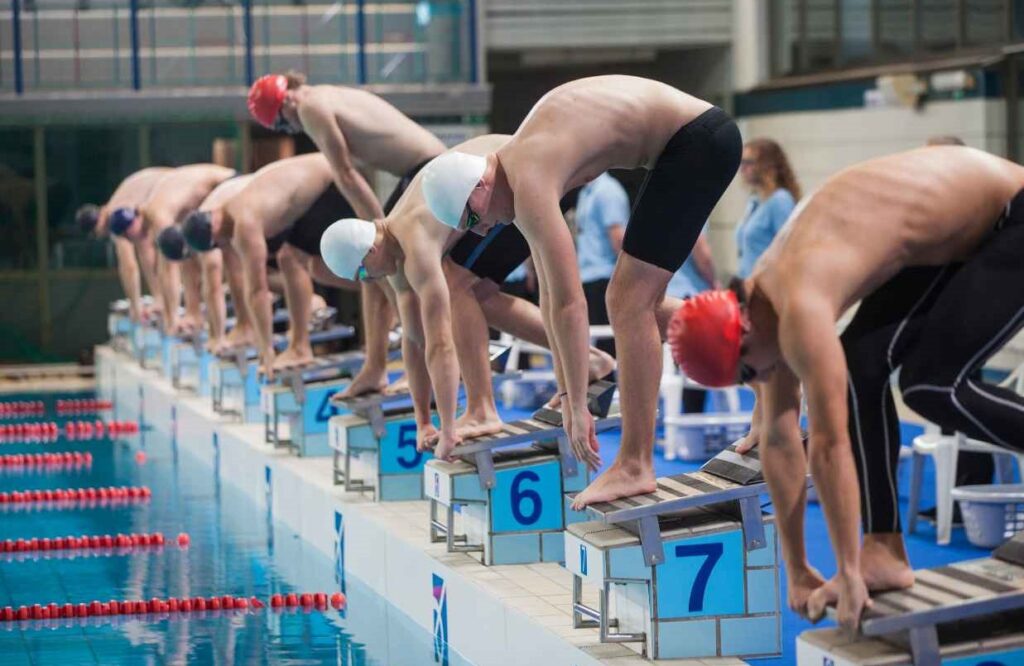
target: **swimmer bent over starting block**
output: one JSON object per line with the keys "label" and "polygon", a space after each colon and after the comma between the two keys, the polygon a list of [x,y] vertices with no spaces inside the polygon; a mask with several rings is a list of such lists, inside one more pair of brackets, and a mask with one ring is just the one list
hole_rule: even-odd
{"label": "swimmer bent over starting block", "polygon": [[618,353],[620,397],[623,428],[622,447],[614,464],[574,500],[575,507],[656,490],[653,455],[657,403],[662,366],[661,334],[679,301],[664,298],[668,282],[692,249],[710,213],[738,169],[742,147],[737,126],[721,109],[660,82],[629,76],[600,76],[573,81],[548,92],[535,106],[509,142],[483,157],[455,151],[434,160],[424,171],[424,197],[437,219],[454,228],[484,234],[496,225],[514,222],[528,241],[539,278],[542,315],[552,345],[559,390],[565,392],[566,429],[574,454],[593,468],[601,465],[592,417],[587,408],[588,318],[572,235],[558,206],[561,196],[612,168],[648,168],[648,173],[628,226],[606,298]]}
{"label": "swimmer bent over starting block", "polygon": [[[687,374],[705,385],[722,386],[742,380],[762,382],[761,460],[773,501],[788,573],[790,607],[818,619],[826,604],[837,602],[838,621],[845,627],[856,627],[869,600],[867,591],[909,587],[914,581],[900,533],[895,477],[899,447],[899,424],[888,380],[898,367],[905,404],[932,422],[1002,446],[1020,448],[1020,433],[1024,431],[1024,399],[1013,392],[968,379],[1024,325],[1024,167],[967,147],[929,147],[864,162],[835,175],[800,205],[738,292],[708,292],[686,302],[673,318],[670,334],[674,355]],[[807,463],[827,519],[839,572],[827,585],[808,563],[802,535]],[[808,405],[810,442],[805,456],[798,423],[802,382]],[[839,316],[858,301],[862,304],[840,339],[835,330]],[[865,537],[862,549],[857,528],[862,518]]]}

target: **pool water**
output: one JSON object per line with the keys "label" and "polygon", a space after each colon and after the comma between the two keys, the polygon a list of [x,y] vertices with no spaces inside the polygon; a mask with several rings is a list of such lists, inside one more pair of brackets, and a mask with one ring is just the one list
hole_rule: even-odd
{"label": "pool water", "polygon": [[[0,491],[98,486],[147,485],[153,490],[150,501],[109,507],[49,509],[0,507],[0,539],[163,532],[169,544],[161,549],[141,548],[127,554],[94,552],[0,555],[0,607],[38,604],[228,595],[260,598],[266,603],[272,593],[345,591],[349,602],[342,611],[280,612],[269,609],[182,614],[163,619],[155,615],[46,621],[0,622],[0,664],[155,664],[159,663],[412,665],[436,663],[433,636],[284,526],[271,520],[267,508],[221,480],[214,470],[158,431],[145,430],[124,439],[60,440],[51,444],[0,443],[0,454],[77,451],[92,453],[92,468],[41,472],[0,469]],[[449,648],[442,661],[455,666],[468,663]],[[179,531],[190,534],[190,547],[181,550],[174,541]],[[51,409],[45,416],[27,419],[63,422]],[[145,451],[145,462],[137,462],[138,451]]]}

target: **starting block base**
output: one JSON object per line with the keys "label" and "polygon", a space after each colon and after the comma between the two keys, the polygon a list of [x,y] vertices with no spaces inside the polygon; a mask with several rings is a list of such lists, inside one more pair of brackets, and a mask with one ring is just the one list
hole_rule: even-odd
{"label": "starting block base", "polygon": [[351,379],[346,378],[305,384],[299,396],[292,386],[281,384],[260,386],[260,407],[265,427],[265,441],[277,447],[288,447],[303,457],[331,455],[332,451],[329,445],[328,422],[332,417],[345,411],[331,401],[331,397],[348,387]]}
{"label": "starting block base", "polygon": [[235,360],[215,359],[210,363],[210,392],[212,407],[215,412],[224,416],[232,416],[245,423],[256,423],[261,420],[260,405],[260,386],[258,376],[258,363],[254,360],[247,360],[244,364],[244,373]]}
{"label": "starting block base", "polygon": [[[781,655],[781,625],[779,579],[779,559],[772,516],[762,515],[767,546],[756,550],[745,549],[742,524],[723,514],[703,509],[690,509],[661,524],[661,537],[667,557],[654,567],[647,565],[639,538],[623,528],[599,522],[583,522],[568,526],[565,535],[566,568],[574,575],[574,627],[598,627],[602,642],[643,642],[649,658],[764,657]],[[596,609],[582,604],[582,585],[598,587],[600,603]]]}
{"label": "starting block base", "polygon": [[526,449],[497,452],[494,456],[494,486],[484,489],[476,466],[464,461],[450,462],[431,460],[424,469],[423,478],[431,509],[431,539],[435,542],[447,542],[449,552],[479,552],[484,565],[524,564],[538,562],[560,562],[565,559],[563,533],[567,525],[587,519],[586,513],[573,511],[564,493],[581,491],[590,482],[586,466],[578,465],[572,475],[564,475],[557,449],[534,446]]}
{"label": "starting block base", "polygon": [[213,361],[213,356],[204,349],[189,342],[177,342],[170,348],[171,380],[173,386],[178,389],[190,391],[200,396],[206,397],[210,395],[210,366]]}
{"label": "starting block base", "polygon": [[154,325],[146,324],[134,324],[132,332],[132,353],[142,368],[150,368],[161,358],[162,350],[162,337],[160,332]]}
{"label": "starting block base", "polygon": [[[414,414],[407,409],[383,414],[382,436],[378,438],[374,425],[366,418],[353,414],[345,414],[331,417],[329,423],[329,447],[334,456],[333,477],[335,484],[344,484],[348,491],[361,492],[370,491],[377,501],[401,501],[424,499],[423,470],[427,461],[432,459],[432,453],[416,451],[416,424]],[[435,425],[440,424],[434,416]]]}
{"label": "starting block base", "polygon": [[[880,639],[860,636],[853,637],[836,627],[805,631],[797,639],[797,666],[914,666],[911,650]],[[1020,629],[1022,619],[1017,617],[1017,631],[994,631],[991,625],[985,628],[983,633],[968,639],[964,638],[941,646],[939,661],[934,663],[944,666],[1011,666],[1024,663],[1024,633]]]}

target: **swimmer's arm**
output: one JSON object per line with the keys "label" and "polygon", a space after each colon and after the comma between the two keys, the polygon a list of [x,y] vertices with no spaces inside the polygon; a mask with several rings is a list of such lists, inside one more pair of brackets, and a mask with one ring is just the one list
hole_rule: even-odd
{"label": "swimmer's arm", "polygon": [[303,126],[315,128],[312,136],[321,152],[325,155],[333,170],[335,184],[352,206],[358,216],[365,220],[379,219],[384,217],[383,210],[373,190],[355,166],[345,138],[331,112],[317,105],[313,105],[303,111],[302,118]]}
{"label": "swimmer's arm", "polygon": [[268,372],[273,361],[273,345],[272,341],[273,329],[273,297],[269,289],[266,266],[267,256],[267,246],[262,230],[262,225],[253,220],[236,219],[234,248],[238,250],[243,272],[247,304],[253,319],[261,360]]}
{"label": "swimmer's arm", "polygon": [[436,399],[442,434],[454,438],[459,375],[459,368],[455,353],[451,321],[450,299],[445,278],[439,261],[435,258],[426,257],[421,253],[412,253],[406,256],[405,267],[408,283],[413,286],[420,303],[420,321],[429,323],[423,330],[426,363]]}
{"label": "swimmer's arm", "polygon": [[114,244],[119,278],[126,297],[129,301],[130,307],[130,317],[133,322],[139,322],[141,318],[141,286],[139,265],[131,242],[125,239],[114,237]]}
{"label": "swimmer's arm", "polygon": [[761,414],[761,458],[764,475],[772,497],[784,560],[790,575],[797,575],[809,568],[804,541],[804,509],[806,498],[806,472],[807,464],[799,426],[800,402],[800,382],[788,367],[781,363],[764,383],[758,384],[760,398],[757,406]]}
{"label": "swimmer's arm", "polygon": [[859,531],[860,525],[859,488],[847,426],[847,370],[844,353],[835,329],[834,312],[825,299],[813,294],[797,297],[780,309],[779,327],[781,353],[803,384],[807,399],[810,437],[808,453],[811,471],[828,524],[830,537],[836,557],[839,577],[859,579]]}
{"label": "swimmer's arm", "polygon": [[[235,250],[229,245],[222,248],[220,252],[223,264],[223,272],[225,273],[229,291],[233,300],[236,323],[236,327],[252,327],[252,316],[247,302],[243,272],[240,258]],[[222,296],[219,301],[224,301]]]}
{"label": "swimmer's arm", "polygon": [[430,405],[431,385],[424,352],[424,337],[419,302],[415,293],[409,287],[403,288],[396,286],[395,292],[399,316],[402,327],[402,349],[404,366],[414,409],[417,427],[420,428],[431,424]]}
{"label": "swimmer's arm", "polygon": [[218,249],[209,252],[201,253],[198,259],[201,269],[203,292],[203,298],[206,305],[206,314],[209,326],[209,333],[211,340],[218,341],[224,337],[225,331],[226,306],[224,297],[222,281],[223,275],[223,261],[222,254]]}
{"label": "swimmer's arm", "polygon": [[541,279],[540,294],[550,300],[548,308],[541,307],[543,313],[549,310],[551,319],[545,322],[546,331],[553,338],[552,351],[557,357],[565,384],[561,389],[567,392],[571,408],[578,413],[587,409],[586,397],[589,368],[589,331],[587,309],[579,274],[573,239],[559,208],[557,194],[538,187],[524,187],[525,195],[517,196],[515,203],[516,220],[528,242]]}

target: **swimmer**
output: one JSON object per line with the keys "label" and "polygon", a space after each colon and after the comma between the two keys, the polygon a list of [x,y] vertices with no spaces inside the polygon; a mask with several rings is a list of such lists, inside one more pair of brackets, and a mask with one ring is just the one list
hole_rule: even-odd
{"label": "swimmer", "polygon": [[[418,425],[417,441],[421,451],[436,443],[435,456],[447,459],[461,439],[496,433],[502,428],[494,399],[488,352],[488,325],[539,345],[548,345],[539,309],[527,301],[500,292],[498,285],[529,256],[529,247],[516,227],[498,227],[485,237],[458,231],[437,222],[424,201],[421,175],[416,177],[389,215],[373,222],[353,219],[339,221],[326,232],[322,243],[325,261],[337,275],[371,281],[387,278],[396,293],[403,333],[403,355]],[[482,156],[508,142],[508,135],[487,135],[466,141],[456,149]],[[592,374],[601,379],[614,368],[614,361],[606,354],[592,349]],[[465,414],[455,419],[460,370],[466,388],[467,404]],[[430,414],[431,387],[436,400],[441,429],[438,433],[432,424]]]}
{"label": "swimmer", "polygon": [[[240,268],[234,255],[226,256],[218,249],[210,252],[193,252],[186,242],[181,224],[165,228],[157,237],[157,243],[162,253],[168,260],[181,262],[182,276],[200,275],[209,334],[206,347],[211,353],[220,354],[237,347],[252,345],[255,341],[251,314],[245,301]],[[218,211],[247,185],[252,178],[252,174],[233,177],[219,184],[203,201],[197,210],[190,213],[185,217],[212,215],[214,211]],[[236,323],[232,331],[225,336],[226,302],[222,282],[225,272],[234,303]]]}
{"label": "swimmer", "polygon": [[[269,74],[258,79],[250,89],[248,103],[251,114],[265,127],[294,134],[305,132],[329,161],[337,188],[351,204],[356,217],[366,220],[380,219],[389,213],[413,177],[425,163],[445,150],[444,144],[430,132],[407,117],[385,100],[364,89],[330,85],[307,85],[305,76],[295,71],[284,74]],[[394,319],[394,311],[384,284],[362,283],[360,287],[362,316],[366,342],[366,361],[342,396],[351,397],[384,388],[387,377],[387,334]],[[382,207],[371,186],[356,167],[356,163],[396,176],[400,180]]]}
{"label": "swimmer", "polygon": [[496,225],[514,222],[528,241],[540,284],[541,309],[551,344],[569,439],[576,457],[596,470],[601,464],[593,421],[587,407],[588,316],[572,235],[559,208],[559,199],[568,191],[589,182],[610,168],[645,168],[649,171],[628,225],[607,294],[608,308],[616,345],[623,428],[621,449],[615,463],[576,498],[574,507],[654,491],[653,445],[662,362],[661,339],[677,300],[664,298],[668,282],[690,253],[710,213],[738,169],[742,144],[736,125],[721,109],[662,83],[637,77],[612,75],[580,79],[550,90],[534,107],[508,143],[483,157],[454,151],[432,162],[424,172],[425,199],[437,218],[451,227],[486,234]]}
{"label": "swimmer", "polygon": [[[244,187],[219,208],[189,216],[181,228],[186,240],[197,252],[205,253],[220,247],[226,266],[238,265],[241,271],[244,300],[254,323],[262,370],[272,380],[275,371],[309,363],[313,358],[309,332],[313,294],[312,280],[331,286],[355,288],[355,283],[335,277],[320,258],[320,237],[331,222],[355,213],[332,182],[332,171],[326,158],[318,153],[310,153],[273,162],[256,172]],[[273,297],[269,285],[267,261],[273,253],[276,257],[283,278],[290,323],[288,348],[277,357],[273,348]]]}
{"label": "swimmer", "polygon": [[119,207],[110,213],[109,226],[110,232],[131,242],[142,266],[156,279],[156,296],[161,305],[165,332],[169,334],[190,333],[197,331],[201,320],[199,282],[190,275],[186,282],[186,316],[179,320],[178,308],[181,298],[181,277],[177,264],[169,261],[157,252],[156,239],[164,229],[177,223],[202,202],[218,184],[234,175],[234,170],[212,164],[196,164],[175,169],[163,176],[154,186],[145,203],[140,206]]}
{"label": "swimmer", "polygon": [[[799,205],[749,277],[730,291],[707,292],[688,301],[673,318],[670,335],[675,357],[687,375],[708,386],[729,385],[741,380],[761,383],[761,461],[771,494],[788,574],[790,607],[816,620],[829,602],[837,604],[840,625],[855,628],[868,601],[868,591],[910,587],[914,579],[901,535],[895,477],[900,447],[899,423],[889,382],[897,368],[904,403],[931,422],[1018,451],[1024,426],[1024,399],[1011,391],[972,380],[970,375],[1022,327],[1024,292],[1019,286],[1024,275],[1024,167],[968,147],[933,146],[867,161],[840,172]],[[802,533],[807,465],[827,519],[838,575],[826,584],[808,562]],[[798,426],[801,382],[808,406],[810,439],[806,455]],[[836,320],[858,301],[861,305],[840,338],[836,332]],[[858,522],[863,526],[864,542],[861,547]]]}
{"label": "swimmer", "polygon": [[[168,167],[149,167],[136,172],[124,179],[115,190],[106,204],[100,207],[93,204],[85,204],[76,211],[75,221],[82,233],[102,237],[109,234],[109,219],[111,212],[120,208],[137,208],[147,200],[157,182],[173,170]],[[147,319],[150,313],[145,311],[142,305],[142,289],[139,264],[131,241],[112,235],[118,267],[118,276],[129,305],[130,319],[137,323]],[[156,277],[145,266],[142,274],[151,293],[157,293]]]}

